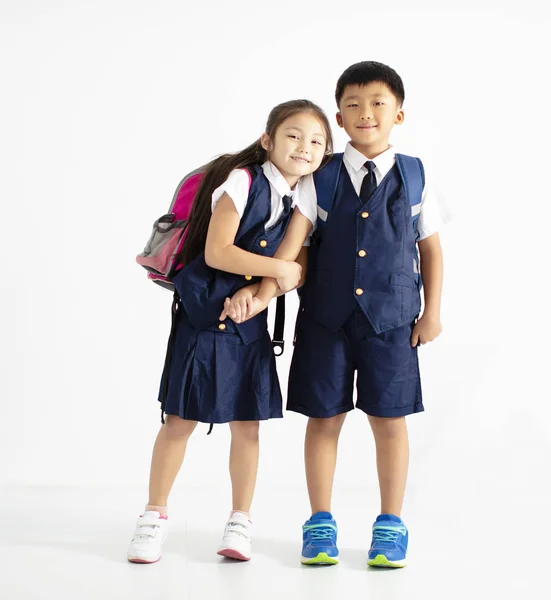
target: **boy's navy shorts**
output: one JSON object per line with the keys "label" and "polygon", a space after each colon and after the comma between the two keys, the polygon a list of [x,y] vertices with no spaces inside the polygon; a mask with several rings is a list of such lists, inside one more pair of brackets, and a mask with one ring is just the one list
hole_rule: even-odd
{"label": "boy's navy shorts", "polygon": [[341,329],[335,332],[321,325],[301,309],[297,320],[296,341],[289,376],[287,410],[298,412],[310,417],[327,418],[354,409],[353,395],[354,377],[357,372],[357,407],[372,417],[399,417],[423,411],[417,348],[412,348],[410,340],[414,322],[377,335],[359,307],[346,321]]}

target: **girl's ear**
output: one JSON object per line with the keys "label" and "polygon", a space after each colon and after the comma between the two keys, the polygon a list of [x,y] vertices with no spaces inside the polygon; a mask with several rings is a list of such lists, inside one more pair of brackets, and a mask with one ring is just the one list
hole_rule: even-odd
{"label": "girl's ear", "polygon": [[270,147],[270,138],[267,133],[263,133],[261,137],[261,144],[264,150],[268,151]]}

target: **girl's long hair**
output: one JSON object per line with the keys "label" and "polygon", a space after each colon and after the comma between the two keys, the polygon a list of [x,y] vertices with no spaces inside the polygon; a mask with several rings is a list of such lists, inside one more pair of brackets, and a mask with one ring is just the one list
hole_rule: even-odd
{"label": "girl's long hair", "polygon": [[[211,199],[213,191],[224,183],[232,170],[242,168],[256,164],[260,165],[268,160],[268,154],[261,144],[259,139],[241,151],[233,154],[224,154],[207,164],[204,176],[194,201],[190,219],[189,231],[180,258],[183,265],[187,264],[203,251],[205,247],[207,233],[211,215]],[[326,115],[322,109],[310,101],[302,99],[285,102],[278,105],[271,111],[266,124],[265,132],[273,140],[277,129],[288,118],[300,113],[309,112],[315,115],[320,121],[325,131],[326,143],[326,155],[321,166],[329,159],[333,151],[333,143],[330,125]]]}

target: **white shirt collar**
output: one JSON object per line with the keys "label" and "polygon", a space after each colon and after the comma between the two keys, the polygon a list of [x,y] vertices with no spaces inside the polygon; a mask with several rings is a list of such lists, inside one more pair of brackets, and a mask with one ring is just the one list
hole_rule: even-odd
{"label": "white shirt collar", "polygon": [[294,192],[277,168],[271,161],[266,161],[262,166],[263,171],[269,182],[280,197],[287,196],[294,197]]}
{"label": "white shirt collar", "polygon": [[[381,177],[385,176],[395,164],[395,157],[396,151],[392,145],[388,149],[379,155],[372,159]],[[348,142],[344,153],[344,157],[352,168],[358,173],[368,159]]]}

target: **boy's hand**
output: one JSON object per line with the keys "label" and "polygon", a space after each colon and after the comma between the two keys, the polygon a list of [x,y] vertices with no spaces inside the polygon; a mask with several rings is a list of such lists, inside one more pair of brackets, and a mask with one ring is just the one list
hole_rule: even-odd
{"label": "boy's hand", "polygon": [[301,278],[302,271],[302,267],[299,263],[292,261],[286,261],[286,267],[285,272],[282,276],[277,278],[277,283],[280,289],[284,293],[290,291],[295,288],[298,284]]}
{"label": "boy's hand", "polygon": [[423,314],[414,326],[411,339],[411,343],[412,347],[416,347],[419,343],[424,344],[432,341],[442,333],[442,326],[439,318],[435,318],[428,315]]}
{"label": "boy's hand", "polygon": [[228,317],[232,319],[235,322],[239,323],[249,312],[252,309],[253,293],[255,286],[252,285],[244,287],[239,290],[231,298],[226,298],[222,312],[219,318],[221,321]]}

